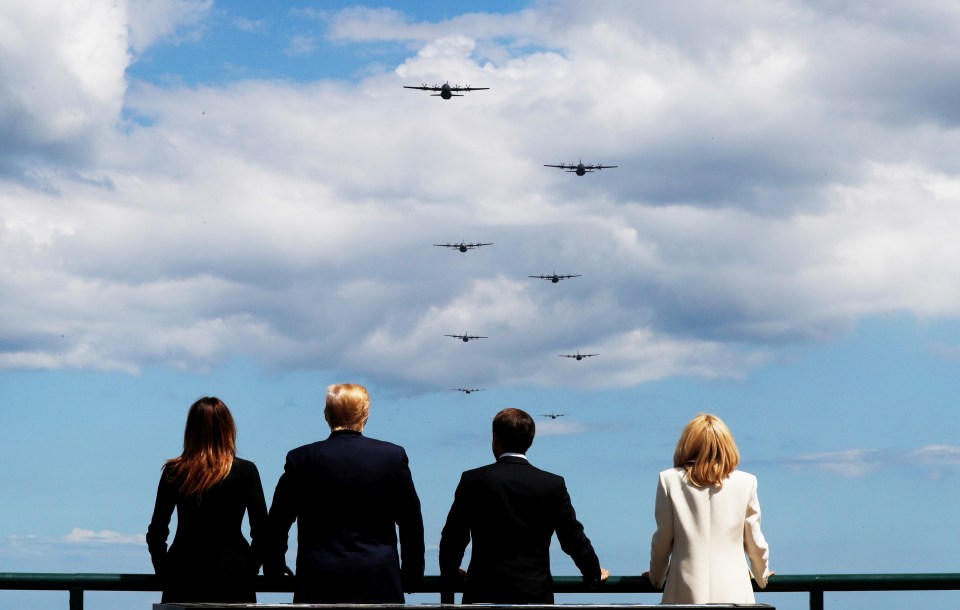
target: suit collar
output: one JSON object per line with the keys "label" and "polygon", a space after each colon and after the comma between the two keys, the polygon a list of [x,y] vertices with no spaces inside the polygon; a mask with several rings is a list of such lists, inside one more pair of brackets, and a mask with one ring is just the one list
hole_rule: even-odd
{"label": "suit collar", "polygon": [[361,436],[361,432],[350,430],[342,429],[340,430],[331,431],[330,437],[343,436]]}

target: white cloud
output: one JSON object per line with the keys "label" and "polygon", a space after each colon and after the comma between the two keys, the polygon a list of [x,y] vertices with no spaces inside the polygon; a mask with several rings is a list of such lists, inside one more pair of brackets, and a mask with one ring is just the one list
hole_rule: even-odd
{"label": "white cloud", "polygon": [[[674,376],[739,378],[770,360],[779,345],[835,339],[865,317],[904,311],[931,318],[960,315],[959,170],[951,162],[960,146],[949,107],[924,101],[941,84],[919,78],[917,95],[877,102],[842,84],[832,51],[849,36],[858,43],[842,64],[882,60],[885,44],[912,49],[911,63],[935,53],[884,17],[864,32],[849,17],[795,2],[744,4],[745,11],[625,4],[544,3],[515,15],[468,15],[442,23],[417,23],[392,10],[358,10],[325,14],[331,38],[360,45],[373,39],[417,44],[395,69],[351,82],[239,81],[228,85],[160,88],[140,81],[125,87],[129,51],[186,32],[202,32],[210,2],[151,3],[97,3],[71,17],[35,2],[28,17],[3,13],[2,32],[34,31],[34,36],[0,36],[4,117],[25,116],[0,152],[22,171],[0,182],[0,365],[6,368],[96,368],[135,371],[150,365],[202,370],[236,357],[254,358],[269,367],[324,367],[418,388],[460,380],[467,371],[478,384],[527,383],[589,387],[627,386]],[[400,86],[444,79],[492,88],[447,102]],[[948,38],[927,7],[911,22],[940,39],[938,65],[954,66]],[[542,167],[579,159],[621,166],[582,178]],[[859,473],[873,468],[869,453],[823,458],[837,471]],[[491,240],[496,245],[462,255],[431,247],[433,242]],[[555,271],[583,276],[557,286],[529,280],[527,275]],[[461,345],[442,336],[467,331],[491,336],[488,341]],[[566,363],[555,355],[577,349],[600,353],[589,362]],[[119,121],[121,104],[137,121]],[[59,60],[78,49],[83,59]]]}
{"label": "white cloud", "polygon": [[109,530],[94,531],[81,528],[73,528],[70,533],[65,536],[64,540],[69,543],[84,544],[106,544],[137,545],[145,545],[145,538],[143,534],[124,534]]}
{"label": "white cloud", "polygon": [[960,447],[945,445],[929,445],[914,450],[902,451],[871,449],[850,449],[833,452],[826,452],[803,454],[796,456],[789,461],[791,468],[798,470],[815,469],[850,478],[859,478],[877,472],[885,472],[895,468],[920,468],[928,478],[939,479],[960,466]]}
{"label": "white cloud", "polygon": [[214,4],[214,0],[126,0],[129,14],[130,43],[133,50],[140,52],[165,38],[175,42],[180,38],[190,39],[197,36],[196,28],[201,27],[204,19],[210,14]]}

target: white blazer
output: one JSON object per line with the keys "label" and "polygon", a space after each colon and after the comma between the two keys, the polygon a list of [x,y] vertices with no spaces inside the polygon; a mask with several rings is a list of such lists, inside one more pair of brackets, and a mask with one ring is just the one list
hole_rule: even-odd
{"label": "white blazer", "polygon": [[652,538],[649,577],[653,585],[664,590],[662,603],[704,604],[709,603],[755,603],[745,554],[749,559],[752,572],[761,588],[765,587],[769,576],[769,549],[760,528],[760,507],[757,494],[757,480],[755,476],[741,471],[733,471],[721,487],[698,487],[689,482],[684,468],[677,467],[660,473],[655,506],[657,529]]}

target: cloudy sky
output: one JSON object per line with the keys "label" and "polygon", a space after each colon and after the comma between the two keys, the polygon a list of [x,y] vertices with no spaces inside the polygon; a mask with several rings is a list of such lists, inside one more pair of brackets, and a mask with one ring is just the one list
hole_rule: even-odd
{"label": "cloudy sky", "polygon": [[[531,461],[566,476],[575,505],[606,567],[623,576],[646,570],[656,472],[668,466],[680,428],[698,412],[713,411],[730,423],[743,452],[743,468],[757,474],[774,569],[781,574],[960,572],[953,538],[960,518],[941,509],[959,503],[960,281],[960,9],[952,2],[521,2],[279,2],[191,0],[16,0],[0,7],[0,311],[0,487],[0,572],[150,572],[144,535],[161,464],[180,451],[185,410],[201,394],[223,397],[238,419],[240,454],[258,463],[269,503],[287,449],[325,436],[320,408],[327,383],[356,380],[369,386],[375,399],[368,434],[405,445],[424,506],[430,574],[436,574],[436,544],[460,471],[489,461],[489,419],[505,405],[564,417],[541,419]],[[448,100],[403,87],[446,83],[490,88]],[[894,607],[899,595],[840,594],[827,601]],[[0,592],[23,607],[46,607],[66,594]],[[619,166],[581,177],[543,165],[580,162]],[[88,593],[90,608],[126,607],[130,596]],[[806,595],[767,596],[779,608],[804,608]],[[952,608],[956,595],[927,593],[910,597]],[[433,244],[492,241],[465,254]],[[581,276],[555,284],[528,276],[555,273]],[[572,575],[574,565],[558,554],[553,571]],[[443,335],[467,333],[489,337],[467,343]],[[582,362],[557,356],[575,352],[599,354]]]}

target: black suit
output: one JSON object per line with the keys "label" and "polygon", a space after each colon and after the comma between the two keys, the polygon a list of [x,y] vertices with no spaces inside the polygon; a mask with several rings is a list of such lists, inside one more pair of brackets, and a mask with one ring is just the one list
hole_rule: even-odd
{"label": "black suit", "polygon": [[571,556],[587,581],[597,583],[600,577],[599,560],[574,511],[563,478],[532,466],[523,457],[503,456],[496,463],[463,473],[442,533],[439,552],[443,603],[453,603],[453,590],[458,583],[458,572],[468,541],[473,540],[472,554],[464,589],[463,603],[553,604],[552,578],[548,550],[555,531],[562,550]]}
{"label": "black suit", "polygon": [[[232,468],[226,478],[198,496],[183,496],[178,490],[181,480],[169,481],[164,473],[159,483],[154,511],[146,536],[148,547],[156,573],[160,576],[163,588],[162,602],[256,602],[256,596],[253,578],[259,571],[268,530],[267,511],[258,470],[252,462],[235,457]],[[173,543],[167,552],[167,540],[171,515],[176,506],[178,525]],[[248,544],[240,530],[245,510],[248,515],[252,545]]]}
{"label": "black suit", "polygon": [[[365,437],[358,432],[336,431],[327,439],[292,450],[287,455],[284,473],[277,484],[270,512],[271,525],[276,539],[274,554],[268,566],[273,573],[282,564],[289,530],[295,519],[298,523],[297,577],[293,602],[298,603],[404,603],[403,591],[421,580],[424,572],[424,543],[421,510],[404,449],[397,445]],[[397,527],[403,568],[397,546]]]}

